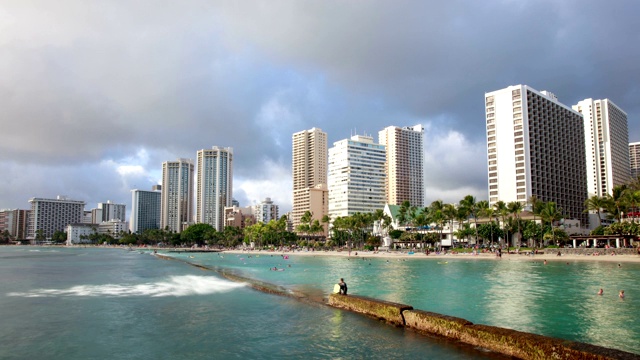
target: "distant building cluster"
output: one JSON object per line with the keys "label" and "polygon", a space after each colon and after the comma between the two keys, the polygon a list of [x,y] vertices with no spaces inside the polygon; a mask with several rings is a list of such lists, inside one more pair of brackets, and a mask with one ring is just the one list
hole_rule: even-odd
{"label": "distant building cluster", "polygon": [[[585,99],[572,106],[562,104],[552,92],[536,90],[526,85],[517,85],[486,93],[485,102],[489,204],[518,201],[526,205],[532,197],[545,202],[554,201],[567,217],[588,225],[593,214],[584,213],[584,204],[587,197],[611,194],[613,188],[640,176],[640,142],[629,143],[627,114],[610,100]],[[126,205],[107,202],[85,212],[85,202],[60,196],[55,199],[31,198],[31,210],[0,210],[0,232],[7,232],[15,238],[37,241],[50,239],[58,231],[66,231],[68,243],[84,242],[92,233],[108,234],[117,238],[125,232],[139,233],[152,229],[163,229],[178,233],[195,223],[207,223],[220,232],[227,226],[242,228],[259,222],[266,223],[280,218],[279,207],[269,197],[254,205],[242,207],[233,197],[233,147],[215,147],[196,151],[196,162],[183,158],[162,163],[162,181],[150,190],[133,189],[129,222],[126,221]],[[315,220],[330,219],[396,207],[406,201],[417,207],[425,207],[424,164],[424,126],[416,125],[405,127],[389,126],[379,131],[377,141],[370,135],[353,135],[328,146],[327,134],[317,127],[292,134],[292,166],[293,200],[291,213],[285,214],[288,230],[295,231],[307,213]],[[323,221],[324,236],[328,235],[329,225]]]}

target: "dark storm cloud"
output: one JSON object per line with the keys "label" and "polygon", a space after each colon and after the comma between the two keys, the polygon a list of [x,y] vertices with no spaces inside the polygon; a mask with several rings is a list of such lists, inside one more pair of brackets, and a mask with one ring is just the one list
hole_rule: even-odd
{"label": "dark storm cloud", "polygon": [[[234,147],[237,194],[247,203],[271,196],[290,208],[290,184],[281,181],[291,170],[291,133],[317,126],[328,132],[330,145],[354,132],[374,134],[386,126],[426,124],[427,199],[458,200],[468,193],[485,199],[486,184],[483,93],[519,83],[554,92],[567,106],[587,97],[611,99],[629,115],[630,140],[640,140],[639,114],[640,36],[635,19],[640,10],[640,3],[635,1],[506,1],[451,1],[443,2],[397,1],[337,2],[263,1],[111,2],[107,3],[24,1],[0,4],[0,103],[2,127],[0,134],[0,161],[12,169],[10,181],[4,173],[0,180],[0,207],[17,207],[30,197],[51,193],[43,179],[57,178],[61,183],[86,194],[88,202],[104,201],[110,191],[127,200],[131,177],[142,176],[147,184],[157,181],[161,162],[179,157],[194,158],[197,150],[215,145]],[[143,149],[149,154],[144,162],[135,155]]]}

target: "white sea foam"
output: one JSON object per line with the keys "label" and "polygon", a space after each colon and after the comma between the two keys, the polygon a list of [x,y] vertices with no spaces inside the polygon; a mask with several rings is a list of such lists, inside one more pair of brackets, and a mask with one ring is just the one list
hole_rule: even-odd
{"label": "white sea foam", "polygon": [[25,297],[118,297],[149,296],[154,297],[200,295],[228,292],[243,286],[245,284],[236,283],[210,276],[200,276],[189,275],[185,276],[172,276],[166,281],[161,281],[153,283],[137,284],[128,284],[122,285],[116,284],[94,285],[82,285],[76,286],[66,289],[36,289],[32,291],[19,293],[17,292],[7,294],[8,296]]}

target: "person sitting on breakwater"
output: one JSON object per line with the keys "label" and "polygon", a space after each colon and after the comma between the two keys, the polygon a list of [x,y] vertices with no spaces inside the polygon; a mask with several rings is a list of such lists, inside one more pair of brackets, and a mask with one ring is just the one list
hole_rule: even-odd
{"label": "person sitting on breakwater", "polygon": [[340,280],[339,285],[340,289],[339,293],[345,295],[347,295],[347,291],[348,291],[347,285],[343,278],[340,278]]}

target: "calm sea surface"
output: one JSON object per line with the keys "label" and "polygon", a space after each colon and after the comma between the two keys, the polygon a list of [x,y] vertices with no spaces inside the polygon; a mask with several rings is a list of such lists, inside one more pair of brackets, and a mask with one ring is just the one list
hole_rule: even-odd
{"label": "calm sea surface", "polygon": [[[366,254],[358,257],[297,256],[293,254],[286,260],[278,254],[271,255],[265,252],[248,254],[167,254],[187,261],[215,268],[230,269],[240,274],[311,294],[326,295],[341,276],[348,284],[350,293],[411,305],[415,308],[463,318],[478,324],[486,324],[555,337],[590,343],[640,354],[640,264],[581,261],[550,261],[545,266],[541,260],[491,260],[466,257],[423,259],[366,259]],[[621,289],[625,289],[626,299],[620,299],[617,292]],[[286,269],[282,272],[268,271],[273,266]],[[604,296],[595,295],[600,288],[604,288]]]}
{"label": "calm sea surface", "polygon": [[[288,298],[265,294],[223,279],[214,272],[199,269],[182,262],[162,260],[148,254],[118,249],[10,247],[0,247],[0,359],[346,359],[388,359],[415,358],[454,359],[499,358],[497,355],[392,327],[362,316],[324,306],[304,303]],[[453,277],[444,282],[438,296],[423,296],[433,283],[417,284],[412,278],[431,271],[431,262],[376,263],[371,265],[343,259],[293,256],[288,260],[263,255],[249,258],[235,255],[198,254],[178,256],[189,261],[223,267],[288,287],[319,294],[332,287],[336,277],[345,276],[353,293],[412,302],[419,307],[434,309],[441,296],[464,307],[482,306],[489,312],[506,311],[488,305],[492,300],[479,293],[470,300],[452,290],[466,287]],[[267,269],[276,264],[293,265],[282,272],[272,272]],[[634,291],[629,287],[629,300],[622,305],[634,304]],[[414,300],[422,296],[424,301],[418,305]],[[458,266],[450,263],[448,269]]]}

